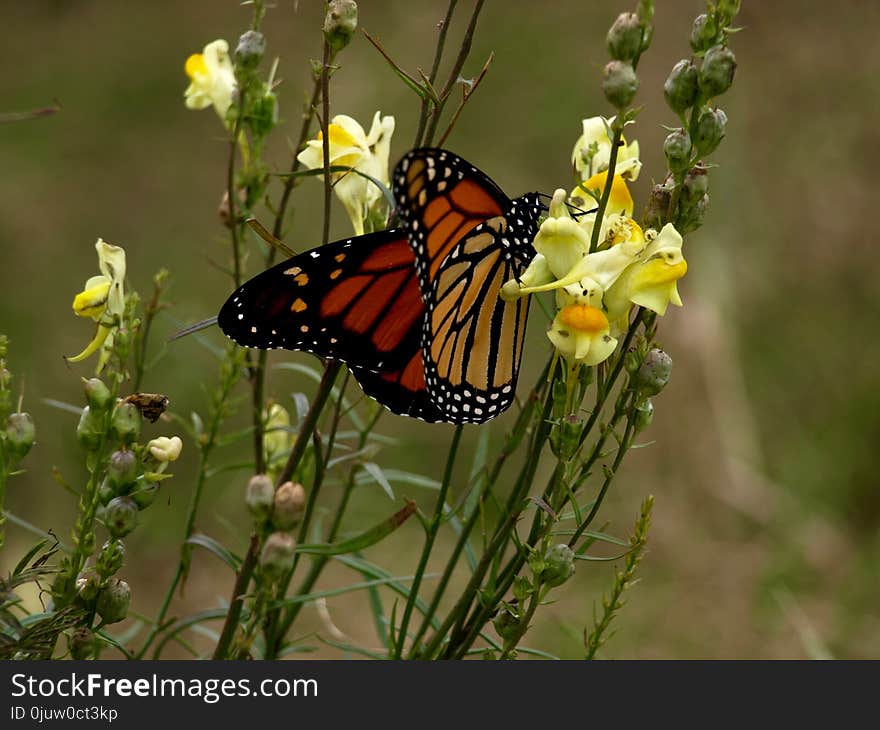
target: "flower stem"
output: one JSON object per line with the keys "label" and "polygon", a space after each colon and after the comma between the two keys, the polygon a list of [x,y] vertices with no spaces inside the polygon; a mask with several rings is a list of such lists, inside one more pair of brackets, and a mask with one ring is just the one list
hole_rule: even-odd
{"label": "flower stem", "polygon": [[397,659],[401,657],[406,639],[408,626],[425,570],[433,548],[443,517],[446,498],[451,481],[452,473],[461,437],[463,426],[458,425],[455,430],[449,450],[443,479],[432,518],[428,525],[426,539],[411,587],[398,632],[398,642],[392,658]]}
{"label": "flower stem", "polygon": [[607,176],[602,195],[599,202],[591,238],[589,252],[592,253],[596,251],[598,246],[598,241],[604,215],[606,211],[613,184],[619,148],[621,144],[623,124],[619,113],[614,122]]}
{"label": "flower stem", "polygon": [[329,236],[331,216],[331,203],[332,183],[329,170],[330,162],[329,115],[330,111],[329,92],[329,80],[330,62],[332,55],[329,43],[325,39],[323,51],[323,61],[321,74],[322,104],[322,117],[321,121],[323,137],[324,198],[323,242],[325,246],[329,241]]}

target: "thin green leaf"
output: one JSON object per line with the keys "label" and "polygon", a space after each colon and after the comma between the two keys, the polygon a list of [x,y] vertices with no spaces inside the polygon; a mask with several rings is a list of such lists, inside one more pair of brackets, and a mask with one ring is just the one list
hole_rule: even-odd
{"label": "thin green leaf", "polygon": [[390,517],[366,531],[352,538],[331,544],[322,544],[300,545],[296,547],[296,551],[301,553],[327,556],[358,552],[379,542],[400,527],[416,511],[416,502],[409,500],[403,508]]}
{"label": "thin green leaf", "polygon": [[[438,481],[422,475],[402,470],[392,469],[383,469],[382,471],[389,482],[406,484],[415,487],[435,490],[439,490],[441,485]],[[363,484],[372,481],[371,475],[361,472],[356,479],[356,483]]]}
{"label": "thin green leaf", "polygon": [[41,551],[44,546],[49,543],[49,538],[44,538],[28,551],[21,559],[13,570],[12,573],[12,577],[16,576],[26,568],[31,560],[37,553]]}
{"label": "thin green leaf", "polygon": [[[411,581],[415,576],[395,576],[370,580],[336,588],[299,595],[275,601],[270,604],[270,608],[286,607],[345,594],[361,590],[369,589],[401,581]],[[439,574],[430,574],[432,578]]]}
{"label": "thin green leaf", "polygon": [[43,403],[59,410],[65,411],[74,414],[79,415],[83,412],[83,407],[75,405],[49,398],[41,399]]}
{"label": "thin green leaf", "polygon": [[391,500],[394,501],[395,497],[393,490],[389,482],[380,466],[373,462],[364,462],[362,465],[364,469],[383,489]]}
{"label": "thin green leaf", "polygon": [[37,536],[50,539],[56,541],[58,546],[64,553],[71,553],[71,548],[64,543],[53,534],[45,531],[39,528],[23,519],[8,511],[3,511],[9,522]]}
{"label": "thin green leaf", "polygon": [[235,555],[217,541],[204,534],[198,533],[189,537],[186,541],[187,544],[199,546],[207,550],[223,561],[234,571],[238,571],[241,564],[241,558]]}
{"label": "thin green leaf", "polygon": [[388,659],[386,655],[378,652],[342,642],[339,642],[319,636],[317,637],[321,642],[342,650],[377,660],[383,660]]}

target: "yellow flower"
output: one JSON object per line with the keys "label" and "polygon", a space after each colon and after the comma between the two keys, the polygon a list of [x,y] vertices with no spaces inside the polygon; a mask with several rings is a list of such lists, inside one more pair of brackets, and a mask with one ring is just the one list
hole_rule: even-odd
{"label": "yellow flower", "polygon": [[559,310],[548,332],[548,337],[559,353],[565,357],[570,363],[590,366],[598,364],[608,358],[616,348],[617,340],[610,335],[610,326],[607,316],[600,308],[582,303],[573,303],[565,306]]}
{"label": "yellow flower", "polygon": [[182,440],[177,436],[171,437],[158,437],[153,439],[147,444],[147,448],[151,455],[159,462],[173,462],[179,458],[182,448]]}
{"label": "yellow flower", "polygon": [[[390,183],[388,169],[391,139],[395,126],[395,119],[391,116],[382,117],[381,112],[376,112],[369,133],[354,119],[346,115],[338,115],[333,118],[328,128],[330,165],[352,168],[377,180],[387,187]],[[369,179],[352,172],[331,172],[331,178],[337,196],[344,205],[357,235],[364,234],[364,221],[369,211],[382,197],[382,190]],[[323,135],[320,131],[316,138],[307,142],[306,148],[299,153],[297,159],[310,170],[324,167],[323,150]]]}
{"label": "yellow flower", "polygon": [[666,224],[659,233],[649,230],[646,236],[649,242],[639,254],[636,261],[627,268],[605,294],[605,306],[613,322],[625,321],[632,304],[647,308],[663,316],[669,304],[683,306],[677,287],[677,281],[686,274],[688,266],[682,254],[682,237],[672,224]]}
{"label": "yellow flower", "polygon": [[231,104],[236,88],[235,76],[232,62],[229,55],[228,43],[223,38],[207,44],[201,53],[190,55],[185,64],[185,71],[191,82],[184,93],[186,108],[198,110],[213,106],[222,121],[226,124],[226,116]]}
{"label": "yellow flower", "polygon": [[[582,121],[582,134],[575,144],[572,154],[572,162],[582,179],[587,179],[600,172],[607,170],[610,162],[611,142],[608,132],[615,118],[593,117]],[[638,142],[633,141],[627,145],[625,138],[618,151],[615,174],[632,181],[637,180],[641,167]]]}
{"label": "yellow flower", "polygon": [[264,439],[264,453],[266,462],[269,467],[285,458],[291,446],[292,435],[290,431],[290,417],[288,411],[278,403],[272,403],[264,413],[265,424]]}
{"label": "yellow flower", "polygon": [[[608,175],[607,170],[596,174],[582,182],[571,191],[571,199],[573,203],[586,211],[592,211],[597,207],[605,188]],[[631,216],[634,209],[634,202],[624,179],[621,175],[615,174],[605,212],[605,218],[612,214]],[[589,212],[580,218],[582,222],[595,220],[595,212]]]}
{"label": "yellow flower", "polygon": [[79,362],[90,356],[105,344],[105,351],[99,360],[98,371],[102,369],[109,355],[109,349],[112,345],[112,333],[120,323],[125,310],[124,282],[126,267],[125,251],[120,247],[107,243],[99,238],[95,245],[98,254],[100,275],[89,278],[86,282],[83,291],[76,295],[73,302],[74,313],[78,316],[91,318],[99,324],[93,339],[80,354],[66,359],[70,362]]}

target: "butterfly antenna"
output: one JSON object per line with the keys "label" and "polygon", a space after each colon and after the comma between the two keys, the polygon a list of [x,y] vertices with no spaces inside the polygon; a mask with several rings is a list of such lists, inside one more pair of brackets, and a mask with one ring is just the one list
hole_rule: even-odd
{"label": "butterfly antenna", "polygon": [[218,318],[214,316],[195,323],[176,332],[168,338],[168,342],[172,342],[185,336],[189,335],[217,324]]}
{"label": "butterfly antenna", "polygon": [[266,243],[280,251],[289,258],[294,256],[295,252],[280,240],[277,238],[255,218],[247,218],[246,222],[254,232],[262,238]]}

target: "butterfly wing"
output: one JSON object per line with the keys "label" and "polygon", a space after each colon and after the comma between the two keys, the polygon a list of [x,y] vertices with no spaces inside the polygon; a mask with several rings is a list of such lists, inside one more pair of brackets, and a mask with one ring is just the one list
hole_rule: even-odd
{"label": "butterfly wing", "polygon": [[229,297],[218,315],[218,322],[223,332],[240,345],[256,348],[301,350],[376,371],[406,367],[419,344],[412,335],[422,327],[425,309],[416,279],[413,254],[404,231],[400,229],[389,230],[337,241],[300,254],[269,269],[246,282]]}
{"label": "butterfly wing", "polygon": [[394,195],[416,259],[420,287],[425,300],[431,296],[432,285],[445,259],[457,244],[474,228],[488,219],[501,215],[510,208],[511,201],[490,178],[466,161],[446,150],[430,148],[411,150],[396,166],[393,178]]}
{"label": "butterfly wing", "polygon": [[504,239],[511,231],[506,218],[499,216],[479,225],[454,248],[439,270],[428,303],[423,345],[427,386],[437,408],[443,412],[445,420],[457,423],[481,423],[497,416],[509,407],[514,399],[528,314],[529,300],[523,297],[510,303],[499,298],[502,284],[520,273],[521,265]]}

